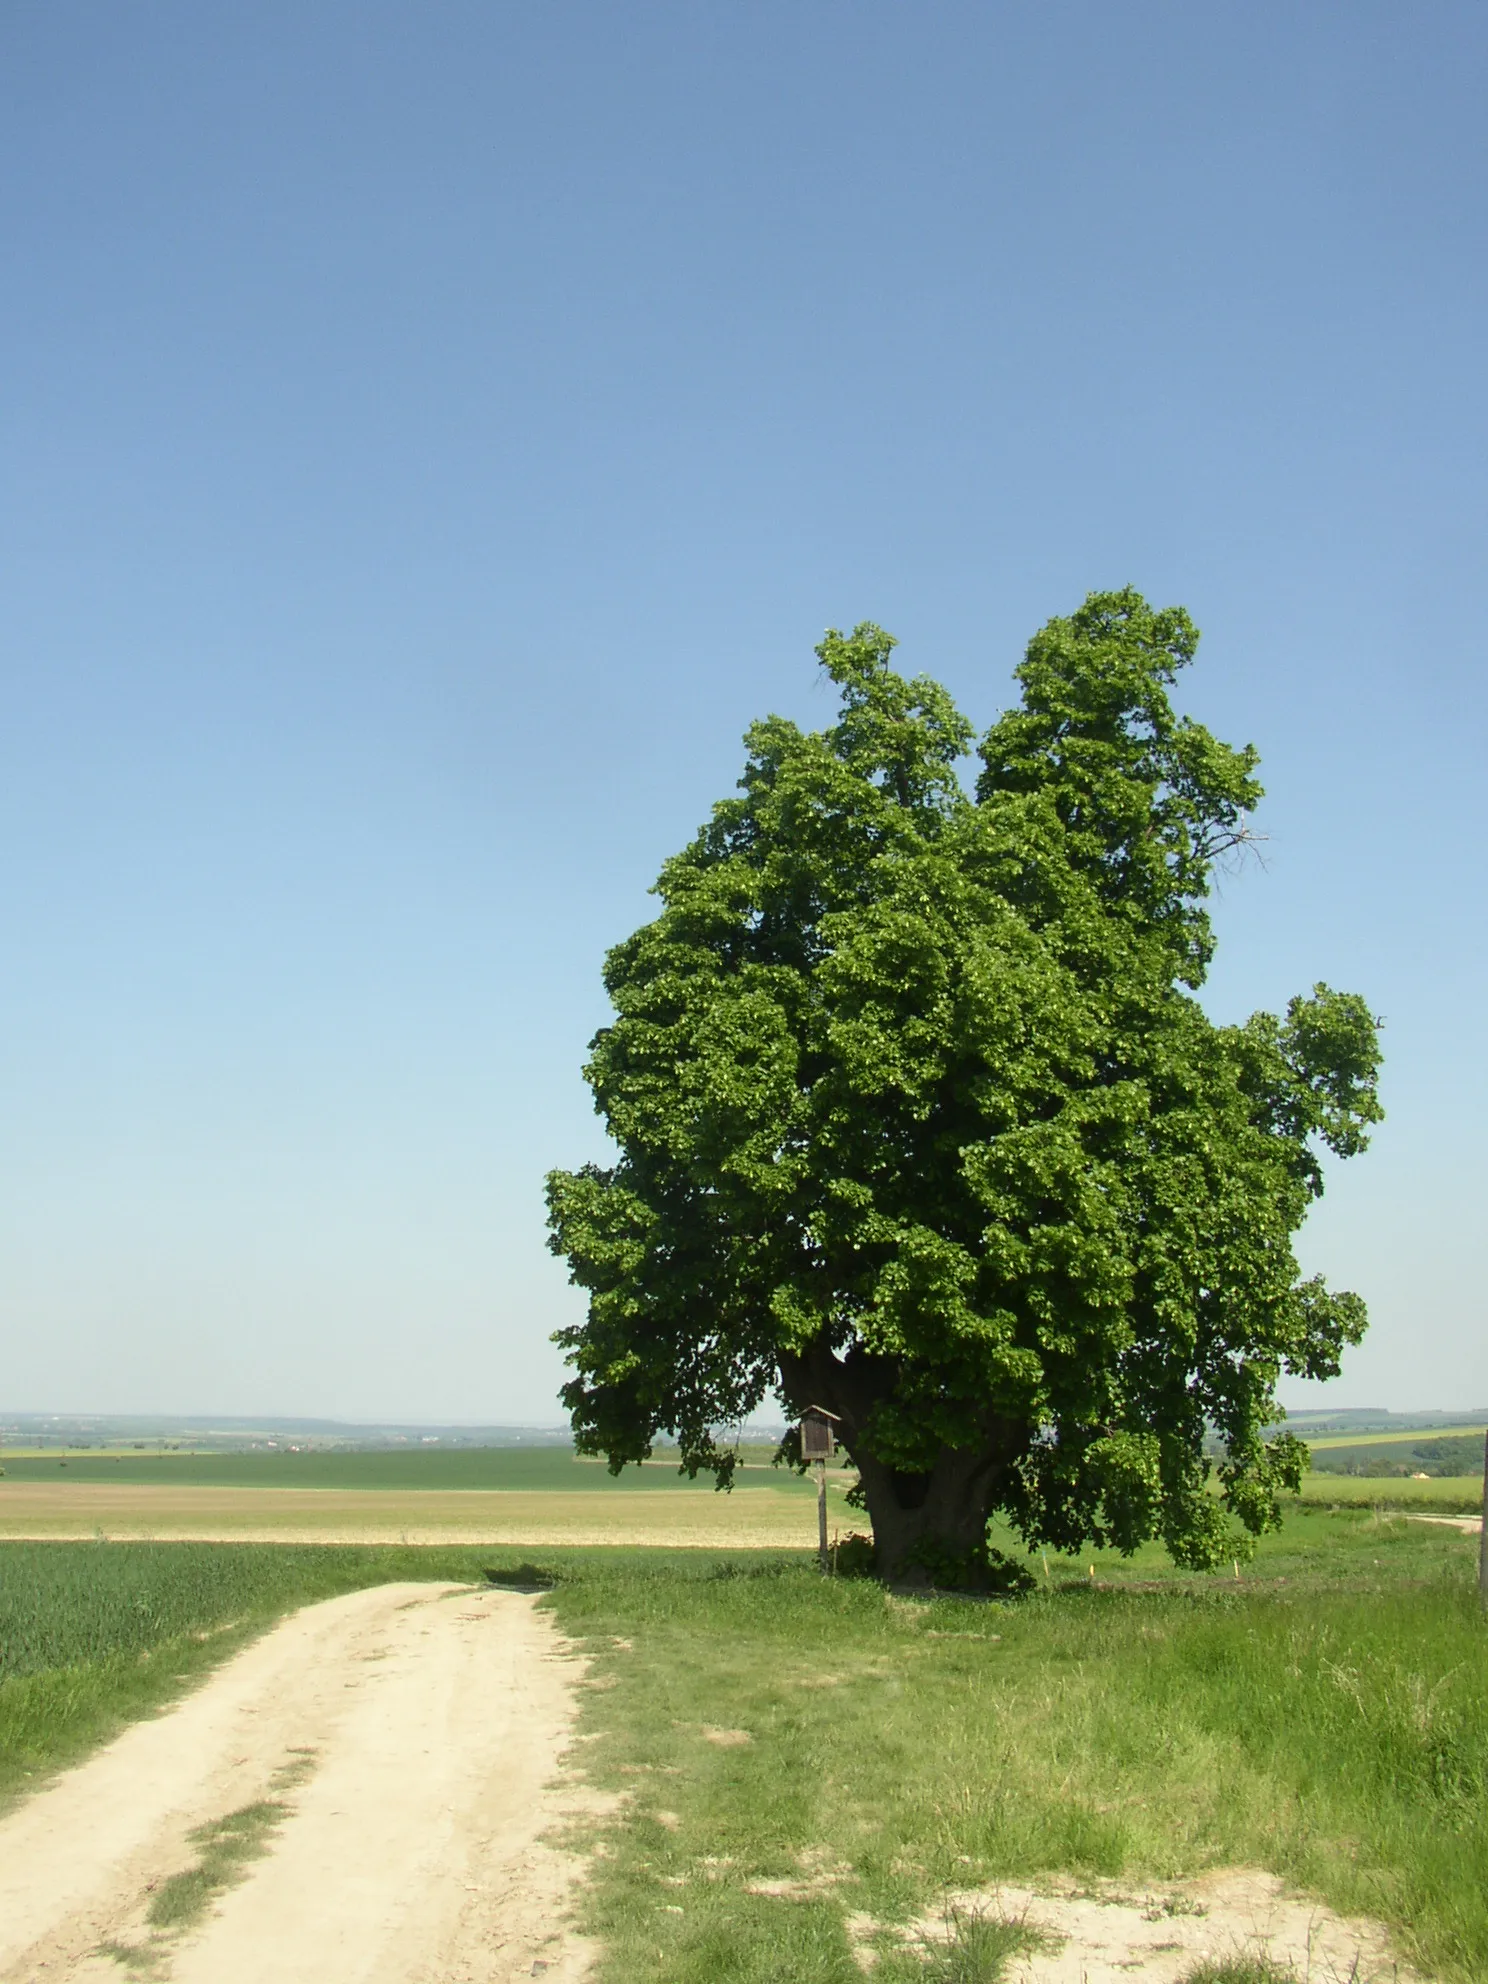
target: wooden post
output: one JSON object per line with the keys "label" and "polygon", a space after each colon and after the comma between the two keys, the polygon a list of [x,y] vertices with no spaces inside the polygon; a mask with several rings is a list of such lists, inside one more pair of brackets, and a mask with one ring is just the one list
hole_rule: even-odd
{"label": "wooden post", "polygon": [[817,1473],[819,1560],[821,1572],[827,1576],[831,1571],[828,1536],[826,1489],[826,1465],[834,1450],[835,1443],[833,1433],[834,1416],[817,1406],[811,1406],[802,1416],[800,1424],[800,1451],[803,1461],[815,1464]]}
{"label": "wooden post", "polygon": [[1488,1433],[1485,1433],[1484,1484],[1482,1515],[1480,1530],[1480,1541],[1478,1582],[1480,1606],[1488,1610]]}

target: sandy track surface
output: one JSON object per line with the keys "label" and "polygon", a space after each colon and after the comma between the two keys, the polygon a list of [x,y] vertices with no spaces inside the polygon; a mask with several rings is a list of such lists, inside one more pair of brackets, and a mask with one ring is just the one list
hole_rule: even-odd
{"label": "sandy track surface", "polygon": [[[1287,1975],[1316,1984],[1423,1984],[1418,1975],[1396,1957],[1379,1923],[1340,1917],[1320,1904],[1289,1894],[1277,1878],[1258,1869],[1225,1869],[1187,1883],[1158,1885],[1132,1893],[1111,1882],[1069,1883],[1065,1893],[1014,1887],[951,1897],[950,1909],[1021,1922],[1049,1934],[1050,1947],[1013,1958],[1007,1984],[1125,1984],[1137,1977],[1155,1984],[1179,1984],[1197,1965],[1269,1961]],[[944,1911],[916,1926],[930,1944],[944,1939],[948,1918]],[[866,1917],[848,1925],[861,1938],[872,1925]]]}
{"label": "sandy track surface", "polygon": [[90,1540],[100,1535],[119,1540],[425,1544],[612,1545],[715,1548],[816,1547],[815,1502],[767,1488],[744,1488],[724,1497],[709,1489],[570,1491],[257,1488],[8,1481],[0,1484],[0,1538],[15,1540]]}
{"label": "sandy track surface", "polygon": [[[5,1984],[121,1984],[127,1972],[99,1949],[106,1942],[142,1951],[135,1973],[191,1984],[486,1984],[544,1973],[552,1984],[580,1978],[589,1953],[564,1927],[565,1900],[579,1864],[542,1837],[579,1803],[573,1788],[554,1783],[572,1723],[579,1666],[547,1614],[521,1593],[399,1583],[307,1607],[246,1649],[178,1705],[124,1735],[0,1821],[0,1979]],[[288,1809],[258,1858],[193,1927],[164,1938],[147,1924],[151,1893],[201,1859],[191,1832],[266,1798]]]}

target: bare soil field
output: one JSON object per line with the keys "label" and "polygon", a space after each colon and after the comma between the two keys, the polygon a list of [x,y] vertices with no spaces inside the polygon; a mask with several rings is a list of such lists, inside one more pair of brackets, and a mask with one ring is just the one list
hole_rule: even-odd
{"label": "bare soil field", "polygon": [[[582,1975],[589,1953],[564,1927],[564,1904],[577,1864],[544,1837],[579,1801],[559,1779],[581,1666],[547,1614],[521,1593],[406,1583],[375,1588],[306,1608],[245,1650],[163,1717],[140,1723],[0,1821],[0,1979],[5,1984],[119,1984],[126,1973],[184,1984],[408,1983],[428,1979],[494,1984],[543,1972],[557,1984]],[[225,1876],[223,1841],[253,1841]]]}
{"label": "bare soil field", "polygon": [[[810,1547],[816,1536],[815,1503],[768,1488],[739,1488],[725,1496],[708,1487],[656,1491],[384,1490],[212,1487],[193,1485],[6,1480],[0,1483],[0,1537],[18,1540],[118,1540],[343,1543],[603,1545],[716,1548]],[[842,1527],[852,1527],[850,1513],[841,1509]]]}

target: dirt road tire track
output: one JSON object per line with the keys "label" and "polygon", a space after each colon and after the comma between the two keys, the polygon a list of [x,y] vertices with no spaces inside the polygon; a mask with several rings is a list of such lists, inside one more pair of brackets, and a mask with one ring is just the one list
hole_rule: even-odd
{"label": "dirt road tire track", "polygon": [[275,1793],[286,1765],[309,1765],[307,1780],[282,1796],[290,1809],[266,1851],[190,1931],[159,1945],[158,1977],[187,1984],[504,1984],[545,1962],[548,1984],[570,1984],[586,1970],[589,1951],[565,1930],[565,1906],[578,1863],[545,1837],[581,1800],[559,1777],[581,1668],[547,1614],[520,1593],[401,1583],[310,1606],[273,1629],[159,1718],[139,1724],[0,1821],[0,1984],[122,1984],[126,1972],[98,1946],[146,1944],[150,1893],[198,1858],[191,1831]]}

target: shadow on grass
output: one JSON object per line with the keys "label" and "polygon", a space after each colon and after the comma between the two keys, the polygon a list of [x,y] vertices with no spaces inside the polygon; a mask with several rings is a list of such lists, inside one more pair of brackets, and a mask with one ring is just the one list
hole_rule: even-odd
{"label": "shadow on grass", "polygon": [[528,1594],[542,1593],[552,1590],[558,1581],[554,1573],[529,1563],[513,1567],[483,1567],[483,1576],[489,1585]]}

